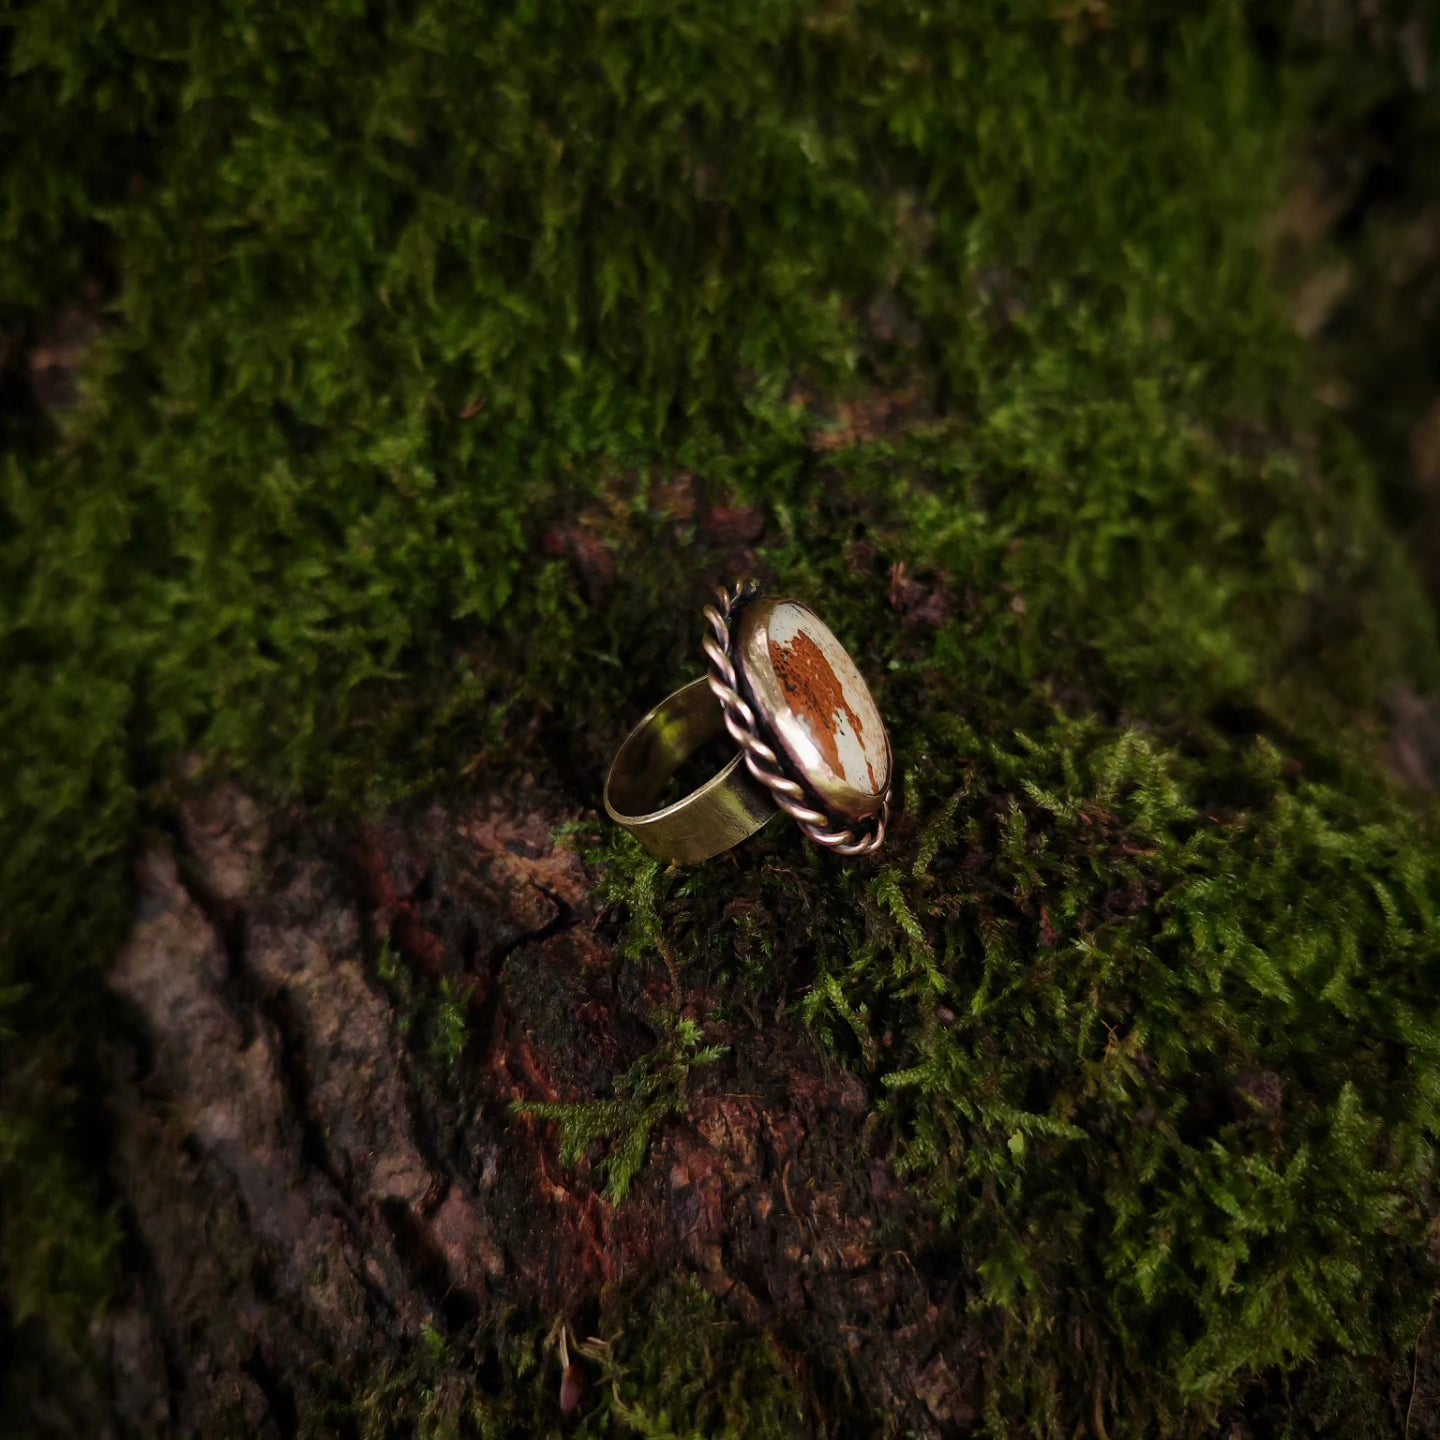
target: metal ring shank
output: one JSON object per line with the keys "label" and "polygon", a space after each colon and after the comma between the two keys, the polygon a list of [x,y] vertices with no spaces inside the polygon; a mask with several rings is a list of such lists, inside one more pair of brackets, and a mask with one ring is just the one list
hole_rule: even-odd
{"label": "metal ring shank", "polygon": [[654,808],[677,770],[702,745],[725,732],[724,716],[704,676],[668,696],[637,724],[615,755],[605,782],[604,803],[608,816],[632,833],[656,858],[686,864],[697,863],[739,843],[759,829],[777,810],[769,794],[750,777],[741,752],[701,787],[664,808]]}

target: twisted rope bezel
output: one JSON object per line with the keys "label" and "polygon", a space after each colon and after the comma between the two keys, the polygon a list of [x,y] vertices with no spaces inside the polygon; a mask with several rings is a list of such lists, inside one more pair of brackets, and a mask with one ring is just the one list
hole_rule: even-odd
{"label": "twisted rope bezel", "polygon": [[711,689],[722,708],[726,730],[744,755],[748,772],[770,791],[778,807],[794,818],[811,841],[843,857],[871,854],[883,843],[888,822],[892,787],[888,782],[878,810],[863,821],[843,825],[832,815],[812,807],[808,791],[787,771],[775,749],[760,735],[755,710],[740,692],[733,656],[732,620],[738,606],[758,596],[759,584],[752,580],[715,588],[719,605],[707,605],[703,612],[712,632],[702,643],[709,662],[707,677]]}

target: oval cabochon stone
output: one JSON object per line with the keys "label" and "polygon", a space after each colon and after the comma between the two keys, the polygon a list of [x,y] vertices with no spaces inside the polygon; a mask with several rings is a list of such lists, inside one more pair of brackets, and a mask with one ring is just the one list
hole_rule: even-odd
{"label": "oval cabochon stone", "polygon": [[851,657],[827,626],[808,607],[791,600],[767,599],[752,602],[740,614],[736,638],[736,656],[752,697],[770,729],[797,770],[826,803],[849,819],[862,819],[878,810],[890,780],[890,744],[878,708]]}

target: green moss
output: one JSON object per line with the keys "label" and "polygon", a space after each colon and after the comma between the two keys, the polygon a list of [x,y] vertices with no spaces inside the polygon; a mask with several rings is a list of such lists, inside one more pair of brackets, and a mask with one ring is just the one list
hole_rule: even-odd
{"label": "green moss", "polygon": [[[1236,1379],[1325,1351],[1374,1347],[1376,1283],[1392,1286],[1417,1327],[1428,1300],[1427,1279],[1415,1280],[1436,1122],[1434,998],[1422,975],[1436,944],[1437,857],[1390,802],[1360,801],[1335,786],[1288,775],[1278,753],[1263,741],[1229,745],[1222,761],[1226,782],[1253,788],[1221,800],[1214,768],[1129,730],[1113,740],[1062,720],[1049,744],[976,742],[964,757],[979,793],[1009,797],[961,831],[963,847],[979,857],[958,897],[932,863],[884,873],[870,886],[872,925],[889,909],[893,918],[811,994],[815,1021],[845,1049],[856,1016],[884,1016],[896,1040],[879,1075],[903,1135],[902,1160],[977,1248],[979,1276],[1024,1337],[1002,1369],[1063,1394],[1100,1366],[1115,1416],[1142,1428],[1158,1381],[1173,1411],[1234,1397]],[[1083,1353],[1043,1345],[1057,1373],[1035,1364],[1039,1333],[1065,1319],[1095,1334]]]}
{"label": "green moss", "polygon": [[[869,1081],[893,1153],[946,1221],[976,1292],[1002,1319],[989,1399],[994,1430],[1201,1431],[1268,1368],[1314,1394],[1317,1357],[1405,1353],[1432,1289],[1422,1246],[1438,1093],[1433,962],[1440,859],[1432,818],[1391,788],[1380,759],[1385,695],[1440,686],[1434,620],[1383,516],[1370,463],[1347,430],[1319,413],[1258,239],[1317,91],[1303,66],[1272,57],[1241,6],[653,4],[603,7],[232,4],[220,18],[168,0],[112,8],[0,4],[11,75],[0,125],[0,323],[36,335],[84,276],[118,276],[78,405],[43,443],[7,428],[0,464],[0,880],[0,987],[29,986],[12,1015],[22,1045],[65,1056],[83,1048],[100,971],[127,922],[126,858],[187,751],[269,793],[339,808],[524,771],[598,777],[628,722],[695,667],[697,602],[739,557],[704,525],[708,502],[749,502],[765,513],[760,558],[786,590],[814,598],[861,657],[895,729],[905,813],[881,867],[841,867],[770,831],[723,873],[659,874],[626,842],[591,851],[631,916],[620,954],[636,966],[664,953],[742,1016],[773,1012],[800,972],[815,1036]],[[635,1360],[617,1394],[653,1428],[698,1423],[692,1390],[661,1398],[658,1368]],[[613,559],[613,576],[546,551],[553,526],[573,526]],[[58,1255],[24,1168],[7,1165],[3,1200]],[[63,1204],[78,1238],[105,1228],[66,1161]],[[463,1048],[463,1015],[442,996],[432,1035],[441,1062]],[[33,1135],[37,1100],[6,1087],[7,1133]],[[662,499],[680,471],[698,478],[700,519]],[[90,1282],[59,1285],[53,1311],[91,1304]]]}
{"label": "green moss", "polygon": [[[412,1356],[389,1363],[379,1378],[355,1387],[342,1375],[316,1376],[314,1397],[302,1406],[301,1434],[322,1436],[342,1427],[370,1440],[416,1435],[431,1440],[462,1436],[635,1437],[639,1440],[684,1440],[701,1435],[716,1440],[785,1440],[811,1433],[792,1371],[771,1344],[747,1332],[692,1281],[683,1279],[608,1295],[600,1334],[579,1339],[560,1321],[544,1339],[509,1316],[500,1317],[458,1352],[433,1330]],[[582,1378],[574,1410],[561,1412],[562,1327],[567,1337],[563,1352]]]}
{"label": "green moss", "polygon": [[512,1112],[558,1124],[561,1161],[576,1166],[596,1145],[603,1147],[595,1167],[606,1175],[605,1195],[616,1205],[624,1199],[646,1159],[651,1135],[657,1125],[684,1110],[690,1070],[712,1064],[725,1054],[726,1046],[701,1046],[701,1028],[692,1020],[671,1020],[663,1027],[661,1044],[617,1079],[613,1096],[586,1102],[513,1102]]}
{"label": "green moss", "polygon": [[75,1143],[68,1107],[72,1097],[55,1074],[46,1073],[38,1056],[26,1068],[7,1075],[7,1082],[24,1088],[30,1104],[7,1103],[0,1115],[0,1171],[8,1176],[6,1222],[0,1234],[0,1258],[11,1324],[19,1328],[38,1319],[53,1326],[61,1343],[80,1344],[97,1307],[108,1298],[114,1281],[119,1223],[114,1215],[97,1207],[97,1192],[65,1142]]}
{"label": "green moss", "polygon": [[596,1422],[613,1417],[613,1433],[651,1440],[689,1440],[693,1437],[721,1437],[726,1440],[790,1437],[813,1432],[791,1367],[768,1341],[751,1336],[693,1281],[688,1279],[656,1289],[633,1326],[627,1325],[616,1338],[580,1346],[580,1355],[597,1366],[602,1407],[587,1423],[582,1433],[611,1433]]}

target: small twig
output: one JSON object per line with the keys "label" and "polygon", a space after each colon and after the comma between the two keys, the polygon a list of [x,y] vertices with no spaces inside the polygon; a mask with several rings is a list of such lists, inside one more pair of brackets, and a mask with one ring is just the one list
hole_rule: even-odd
{"label": "small twig", "polygon": [[1404,1423],[1403,1440],[1409,1440],[1412,1415],[1418,1387],[1418,1370],[1421,1351],[1421,1343],[1433,1317],[1434,1307],[1433,1302],[1418,1333],[1414,1346],[1414,1355],[1412,1367],[1412,1383]]}
{"label": "small twig", "polygon": [[795,1208],[789,1186],[789,1173],[792,1162],[787,1160],[782,1170],[781,1178],[783,1195],[790,1214],[798,1222],[800,1218]]}
{"label": "small twig", "polygon": [[656,944],[669,973],[676,1010],[679,1010],[683,989],[680,978],[678,965],[672,948],[663,936],[656,936]]}

